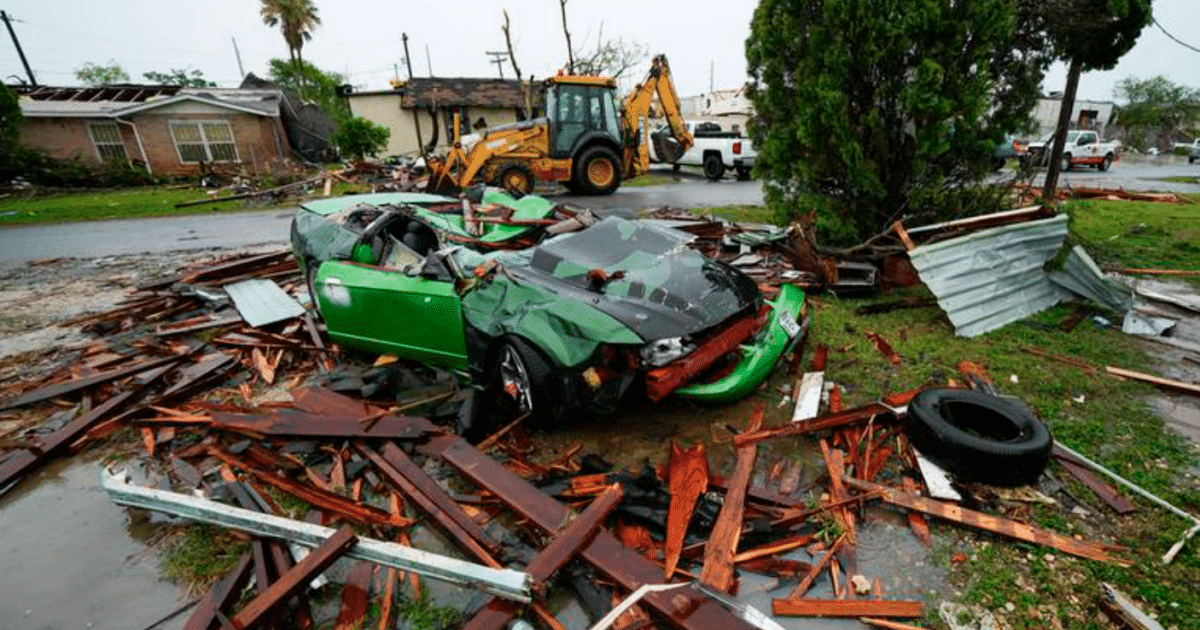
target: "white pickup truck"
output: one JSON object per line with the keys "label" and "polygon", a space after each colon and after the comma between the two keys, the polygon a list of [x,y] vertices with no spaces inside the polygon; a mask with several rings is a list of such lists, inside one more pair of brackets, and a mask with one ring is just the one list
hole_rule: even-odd
{"label": "white pickup truck", "polygon": [[681,165],[702,166],[705,177],[714,181],[722,178],[726,170],[732,170],[736,172],[738,179],[749,179],[756,155],[749,138],[742,136],[737,133],[724,131],[720,124],[711,122],[685,122],[687,129],[693,136],[694,144],[689,150],[676,160],[671,159],[677,152],[669,127],[661,126],[651,134],[651,142],[656,160],[660,162],[672,163],[677,170]]}
{"label": "white pickup truck", "polygon": [[[1093,130],[1068,130],[1063,151],[1063,170],[1069,170],[1078,165],[1089,165],[1105,172],[1111,165],[1119,149],[1119,144],[1115,142],[1101,142],[1097,132]],[[1053,134],[1038,142],[1030,143],[1027,150],[1029,158],[1039,163],[1047,159],[1048,152],[1052,146]]]}

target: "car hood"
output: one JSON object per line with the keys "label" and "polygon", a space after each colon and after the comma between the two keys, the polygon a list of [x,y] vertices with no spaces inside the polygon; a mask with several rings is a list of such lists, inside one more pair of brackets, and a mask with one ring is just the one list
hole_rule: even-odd
{"label": "car hood", "polygon": [[586,304],[616,319],[646,341],[689,335],[711,328],[748,307],[761,305],[761,295],[752,281],[742,273],[721,262],[709,259],[687,246],[693,237],[686,233],[648,222],[609,217],[582,232],[561,236],[533,249],[525,264],[509,268],[519,279],[538,283],[559,294],[560,298]]}

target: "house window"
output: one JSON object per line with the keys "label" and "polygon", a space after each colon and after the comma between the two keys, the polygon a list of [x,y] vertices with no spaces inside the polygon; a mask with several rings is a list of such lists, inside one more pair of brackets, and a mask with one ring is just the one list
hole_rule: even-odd
{"label": "house window", "polygon": [[90,136],[100,160],[126,160],[127,156],[118,125],[114,123],[91,123],[88,127]]}
{"label": "house window", "polygon": [[172,136],[181,161],[185,163],[237,161],[238,157],[232,129],[227,121],[172,121],[170,125]]}
{"label": "house window", "polygon": [[470,120],[468,110],[465,106],[449,107],[444,109],[444,123],[447,136],[447,144],[453,143],[453,115],[456,110],[459,114],[459,132],[460,136],[467,135],[472,133]]}

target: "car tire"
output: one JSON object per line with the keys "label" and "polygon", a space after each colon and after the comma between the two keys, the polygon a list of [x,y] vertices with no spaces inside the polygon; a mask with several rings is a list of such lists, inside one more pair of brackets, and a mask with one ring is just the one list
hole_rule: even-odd
{"label": "car tire", "polygon": [[1113,159],[1112,154],[1106,154],[1101,163],[1097,164],[1097,169],[1102,172],[1107,171],[1111,166]]}
{"label": "car tire", "polygon": [[564,414],[562,407],[563,400],[557,400],[550,393],[552,371],[549,362],[541,352],[522,338],[510,336],[500,342],[494,355],[492,370],[492,383],[499,406],[515,417],[528,413],[535,423],[549,422],[561,418]]}
{"label": "car tire", "polygon": [[1063,156],[1062,171],[1068,171],[1072,170],[1071,155],[1070,153],[1064,153]]}
{"label": "car tire", "polygon": [[609,148],[602,146],[594,146],[584,150],[575,161],[573,182],[578,187],[582,193],[590,195],[607,195],[613,193],[621,184],[621,165],[618,156]]}
{"label": "car tire", "polygon": [[704,156],[703,165],[704,176],[711,181],[718,181],[724,176],[725,167],[719,155],[715,153],[709,153]]}
{"label": "car tire", "polygon": [[1015,486],[1035,483],[1046,467],[1053,444],[1049,431],[1027,408],[1005,399],[973,390],[957,389],[930,389],[917,394],[908,407],[907,431],[912,444],[924,455],[961,479],[1002,486]]}
{"label": "car tire", "polygon": [[313,307],[313,311],[318,319],[322,319],[316,288],[316,278],[318,269],[320,263],[313,259],[308,259],[305,264],[305,277],[306,285]]}

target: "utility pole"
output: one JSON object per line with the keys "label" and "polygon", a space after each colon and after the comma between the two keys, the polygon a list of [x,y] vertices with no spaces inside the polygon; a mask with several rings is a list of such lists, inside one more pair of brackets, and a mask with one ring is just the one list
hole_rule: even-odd
{"label": "utility pole", "polygon": [[232,35],[231,38],[239,70],[240,77],[244,80],[245,74],[240,56],[240,53],[235,39]]}
{"label": "utility pole", "polygon": [[714,82],[714,78],[715,60],[710,60],[710,93],[715,90]]}
{"label": "utility pole", "polygon": [[5,24],[21,61],[28,76],[32,87],[38,87],[36,79],[29,65],[13,28],[11,24],[9,16],[4,11],[0,10],[0,18]]}
{"label": "utility pole", "polygon": [[433,77],[430,53],[428,44],[426,44],[425,47],[427,57],[427,61],[429,77]]}
{"label": "utility pole", "polygon": [[507,58],[507,52],[501,51],[487,51],[486,54],[492,57],[491,63],[497,65],[499,72],[500,78],[504,79],[503,69],[503,65]]}
{"label": "utility pole", "polygon": [[412,70],[411,59],[408,46],[408,38],[406,33],[402,33],[402,40],[404,49],[406,66],[407,66],[408,78],[412,79],[413,74]]}

